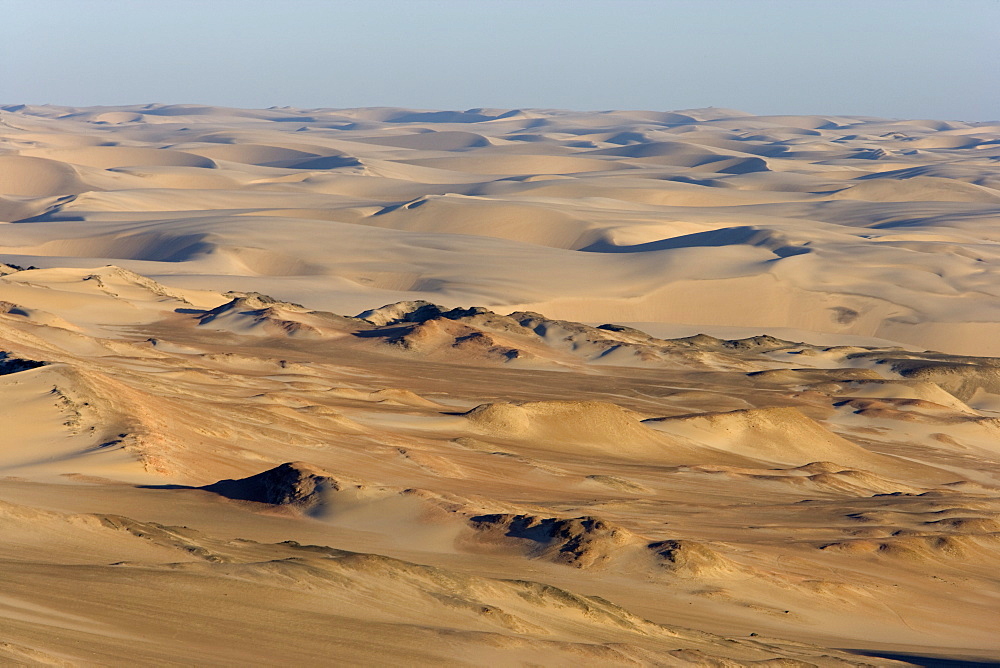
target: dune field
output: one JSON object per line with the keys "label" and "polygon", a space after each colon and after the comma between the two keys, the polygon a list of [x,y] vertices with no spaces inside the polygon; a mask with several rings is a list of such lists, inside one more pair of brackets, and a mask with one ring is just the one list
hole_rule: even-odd
{"label": "dune field", "polygon": [[275,665],[814,666],[993,665],[1000,653],[1000,124],[835,116],[755,116],[734,110],[628,111],[227,108],[152,104],[121,107],[0,105],[0,665]]}

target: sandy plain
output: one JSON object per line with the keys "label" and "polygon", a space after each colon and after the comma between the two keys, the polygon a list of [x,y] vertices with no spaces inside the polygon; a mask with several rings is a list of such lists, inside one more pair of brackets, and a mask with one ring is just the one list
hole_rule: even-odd
{"label": "sandy plain", "polygon": [[555,110],[246,110],[180,105],[85,108],[9,105],[0,112],[0,457],[0,660],[11,665],[284,665],[290,662],[425,665],[926,665],[935,658],[985,665],[1000,654],[1000,358],[1000,124],[826,116],[761,117],[730,110],[571,112]]}

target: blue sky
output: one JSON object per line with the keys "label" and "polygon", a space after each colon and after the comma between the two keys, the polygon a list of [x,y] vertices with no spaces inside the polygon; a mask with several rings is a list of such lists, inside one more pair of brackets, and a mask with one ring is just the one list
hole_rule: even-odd
{"label": "blue sky", "polygon": [[154,102],[211,104],[244,107],[289,106],[307,107],[401,106],[442,109],[478,107],[663,110],[715,106],[766,114],[841,114],[974,120],[1000,120],[1000,0],[464,0],[0,0],[0,103],[110,105]]}

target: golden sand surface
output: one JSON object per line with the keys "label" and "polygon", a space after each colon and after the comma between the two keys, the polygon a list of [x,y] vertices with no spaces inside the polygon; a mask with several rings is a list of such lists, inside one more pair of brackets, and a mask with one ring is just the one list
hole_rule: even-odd
{"label": "golden sand surface", "polygon": [[521,110],[247,110],[179,105],[83,108],[0,106],[0,416],[0,663],[12,665],[650,665],[745,666],[923,665],[932,657],[985,663],[1000,653],[1000,250],[1000,124],[828,116],[759,117],[721,108],[674,112]]}

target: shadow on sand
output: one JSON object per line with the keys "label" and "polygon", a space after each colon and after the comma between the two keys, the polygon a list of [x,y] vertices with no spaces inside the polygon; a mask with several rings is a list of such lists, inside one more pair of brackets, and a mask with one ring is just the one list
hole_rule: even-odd
{"label": "shadow on sand", "polygon": [[1000,661],[955,659],[940,657],[923,656],[915,654],[861,650],[845,650],[857,655],[875,657],[907,662],[919,666],[930,668],[989,668],[1000,667]]}

